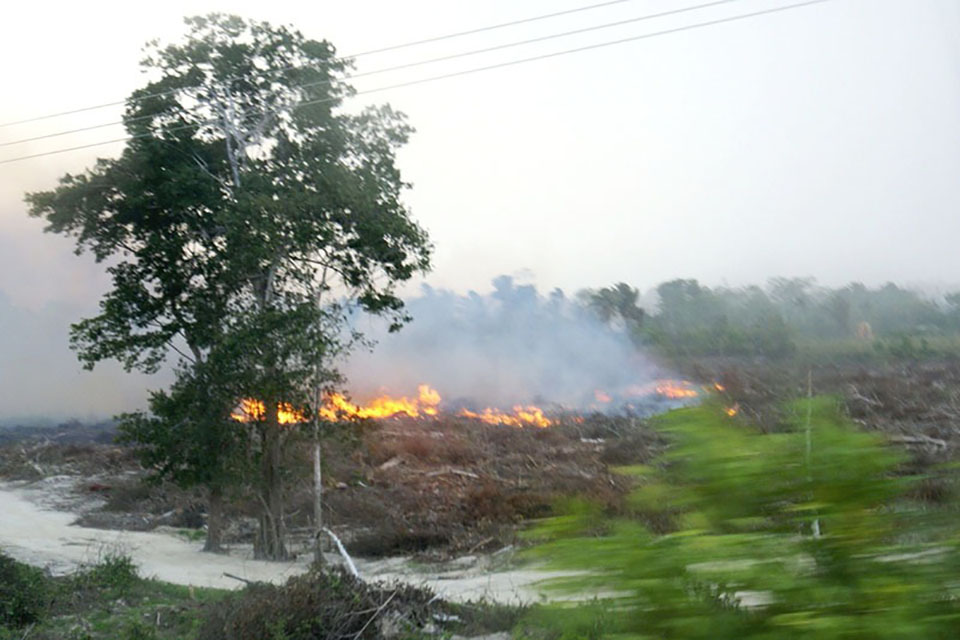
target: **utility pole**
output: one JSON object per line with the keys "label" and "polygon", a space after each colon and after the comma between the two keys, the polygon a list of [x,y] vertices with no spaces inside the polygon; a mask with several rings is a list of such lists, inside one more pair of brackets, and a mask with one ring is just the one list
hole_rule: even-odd
{"label": "utility pole", "polygon": [[[314,506],[314,561],[322,566],[323,562],[322,540],[324,533],[322,511],[323,492],[322,481],[322,456],[320,435],[321,431],[321,418],[320,411],[322,400],[322,363],[318,360],[315,364],[314,431],[313,469],[314,481]],[[326,287],[327,268],[324,266],[317,296],[317,310],[321,309],[323,293]]]}

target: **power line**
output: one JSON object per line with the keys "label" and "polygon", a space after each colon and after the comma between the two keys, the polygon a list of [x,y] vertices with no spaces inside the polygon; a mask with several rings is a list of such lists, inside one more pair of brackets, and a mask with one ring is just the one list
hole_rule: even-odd
{"label": "power line", "polygon": [[[806,1],[764,10],[707,21],[616,40],[603,42],[565,50],[454,72],[438,75],[357,92],[357,94],[367,94],[426,83],[480,72],[513,66],[529,62],[537,61],[606,47],[636,41],[722,24],[828,2],[829,0],[806,0]],[[292,108],[328,101],[324,99],[299,103]]]}
{"label": "power line", "polygon": [[[356,95],[369,94],[427,83],[546,59],[632,42],[748,19],[828,2],[830,0],[806,0],[806,1],[782,6],[683,26],[625,38],[508,61],[500,63],[437,75],[356,92]],[[139,134],[102,142],[28,155],[0,161],[0,165],[23,160],[125,141],[148,136],[153,134]],[[293,109],[332,101],[333,97],[297,103],[287,108]],[[212,123],[213,120],[170,128],[169,132]]]}
{"label": "power line", "polygon": [[0,161],[0,165],[38,157],[63,153],[99,146],[128,141],[139,136],[127,136],[110,140],[82,145],[29,155]]}
{"label": "power line", "polygon": [[[527,63],[595,49],[711,26],[717,25],[827,2],[829,0],[806,0],[808,1],[713,20],[621,39],[594,44],[530,57],[413,80],[362,91],[358,91],[355,95],[371,94],[393,89],[423,84],[449,78]],[[139,134],[130,136],[68,148],[28,155],[0,161],[1,164],[72,151],[150,136],[151,134]],[[332,101],[336,98],[325,98],[297,103],[287,108],[293,109]],[[166,131],[170,132],[215,123],[214,119],[171,128]]]}
{"label": "power line", "polygon": [[[460,58],[492,52],[496,51],[619,26],[688,12],[741,1],[743,0],[715,0],[710,2],[612,22],[518,41],[511,42],[473,50],[440,56],[425,60],[401,64],[365,72],[344,75],[342,80],[346,80],[392,72]],[[10,146],[124,124],[124,119],[111,122],[88,126],[0,143],[0,147]],[[296,85],[291,88],[306,88],[333,84],[334,79]],[[129,122],[150,118],[154,115],[132,117]],[[171,90],[163,93],[168,95],[178,90]],[[270,72],[277,72],[285,68],[279,68]]]}
{"label": "power line", "polygon": [[[353,55],[334,58],[331,62],[342,62],[370,55],[388,52],[494,30],[572,14],[623,3],[631,2],[635,0],[607,0],[607,1],[556,12],[529,17],[467,30],[389,46],[365,51]],[[90,111],[127,104],[128,99],[73,109],[0,124],[1,128]],[[142,100],[169,95],[177,90],[170,90],[161,92],[139,96],[136,100]],[[294,65],[270,70],[271,73],[292,69]]]}

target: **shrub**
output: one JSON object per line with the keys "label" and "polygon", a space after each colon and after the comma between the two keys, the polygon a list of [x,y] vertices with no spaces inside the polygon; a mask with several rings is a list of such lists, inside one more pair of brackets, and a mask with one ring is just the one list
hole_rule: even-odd
{"label": "shrub", "polygon": [[80,574],[84,580],[95,586],[106,589],[112,589],[123,592],[127,590],[139,581],[137,567],[129,556],[121,554],[107,553],[97,563]]}
{"label": "shrub", "polygon": [[6,627],[19,628],[39,621],[43,616],[49,600],[49,589],[47,579],[41,570],[18,562],[0,552],[0,628]]}
{"label": "shrub", "polygon": [[135,621],[127,626],[124,631],[124,640],[157,640],[158,636],[155,627],[139,621]]}
{"label": "shrub", "polygon": [[214,605],[208,613],[197,636],[198,640],[276,640],[310,640],[330,638],[374,639],[383,637],[383,625],[389,624],[399,634],[417,629],[430,621],[428,605],[434,600],[431,592],[407,586],[386,588],[365,583],[339,568],[326,571],[314,569],[306,574],[292,578],[284,585],[254,584]]}
{"label": "shrub", "polygon": [[[560,580],[557,586],[582,594],[586,589],[603,596],[616,617],[592,623],[580,610],[578,626],[601,638],[617,632],[631,637],[727,639],[756,638],[956,638],[960,632],[960,603],[955,575],[960,559],[955,533],[941,529],[929,510],[908,499],[912,481],[895,475],[900,459],[878,436],[856,431],[841,414],[834,399],[818,398],[788,406],[785,413],[792,417],[786,431],[770,434],[757,433],[725,417],[720,407],[701,407],[670,412],[658,424],[673,442],[662,467],[638,466],[629,470],[643,480],[629,501],[637,515],[662,511],[675,523],[668,531],[657,531],[638,517],[606,520],[603,535],[598,535],[598,509],[589,507],[547,522],[539,531],[554,540],[538,550],[560,568],[587,570],[582,574]],[[553,632],[528,637],[568,638],[571,612],[562,608],[545,608],[536,613],[530,628],[552,626]]]}
{"label": "shrub", "polygon": [[86,566],[69,576],[60,584],[61,592],[58,597],[63,599],[64,604],[70,603],[77,605],[86,601],[92,596],[97,597],[108,591],[111,597],[118,597],[124,595],[140,580],[136,566],[130,557],[119,553],[108,552],[102,555],[96,564]]}

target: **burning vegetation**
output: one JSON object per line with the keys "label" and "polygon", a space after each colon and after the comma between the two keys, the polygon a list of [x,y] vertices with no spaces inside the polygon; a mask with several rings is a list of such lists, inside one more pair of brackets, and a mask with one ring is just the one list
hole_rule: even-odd
{"label": "burning vegetation", "polygon": [[[461,406],[449,410],[444,408],[441,393],[429,384],[419,384],[416,397],[382,394],[365,403],[355,405],[342,393],[328,393],[319,411],[320,418],[328,423],[363,419],[381,420],[401,417],[417,419],[438,418],[442,413],[494,425],[545,428],[556,424],[557,418],[548,417],[544,408],[531,404],[516,404],[509,411],[494,407],[475,408]],[[709,390],[723,388],[718,384],[709,389],[685,380],[658,380],[645,385],[633,385],[616,394],[598,390],[593,391],[595,402],[586,407],[586,411],[601,411],[610,413],[635,411],[646,403],[656,405],[661,401],[688,401],[696,399]],[[243,399],[231,418],[240,422],[256,422],[266,419],[265,407],[260,400]],[[298,410],[288,403],[278,404],[278,422],[283,425],[302,423],[310,420],[308,410]],[[583,409],[556,407],[551,413],[557,416],[583,413]]]}
{"label": "burning vegetation", "polygon": [[320,408],[320,414],[323,419],[333,422],[346,419],[355,419],[359,418],[380,419],[403,415],[411,418],[432,417],[438,415],[441,396],[435,389],[426,384],[420,384],[418,388],[418,393],[416,397],[411,399],[404,396],[397,398],[386,395],[378,396],[365,405],[354,405],[342,394],[334,393],[327,396],[325,404]]}
{"label": "burning vegetation", "polygon": [[[263,402],[253,399],[242,399],[239,408],[232,415],[233,419],[242,422],[257,422],[266,419],[266,408]],[[281,425],[295,424],[304,423],[307,419],[303,413],[298,411],[289,403],[282,403],[278,405],[278,420]]]}
{"label": "burning vegetation", "polygon": [[542,410],[535,406],[517,406],[512,409],[513,413],[509,414],[492,408],[487,408],[479,413],[462,408],[457,415],[482,421],[488,424],[520,427],[525,426],[547,427],[551,425],[551,420],[545,417]]}
{"label": "burning vegetation", "polygon": [[[379,420],[399,417],[416,418],[435,418],[440,415],[442,398],[437,390],[426,384],[420,384],[416,397],[381,395],[364,404],[352,404],[344,394],[332,393],[327,395],[319,411],[320,417],[326,422],[336,422],[363,419]],[[490,406],[479,411],[462,408],[454,413],[458,416],[481,421],[492,425],[549,427],[552,423],[540,407],[517,405],[510,413]],[[253,422],[263,420],[266,416],[263,403],[253,399],[243,399],[238,410],[231,416],[239,422]],[[302,423],[309,420],[307,412],[294,410],[290,404],[282,404],[277,407],[280,424]]]}

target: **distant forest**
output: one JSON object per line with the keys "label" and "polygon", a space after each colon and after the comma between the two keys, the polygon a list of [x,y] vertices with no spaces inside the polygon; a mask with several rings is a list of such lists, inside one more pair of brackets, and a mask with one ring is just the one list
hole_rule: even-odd
{"label": "distant forest", "polygon": [[813,278],[776,278],[761,286],[709,288],[692,279],[680,279],[662,283],[656,289],[658,304],[652,308],[641,308],[639,291],[626,284],[580,292],[578,298],[606,321],[623,324],[638,344],[655,347],[669,355],[705,356],[710,355],[788,357],[807,350],[829,347],[855,356],[904,358],[960,354],[960,291],[935,299],[891,283],[873,289],[856,282],[836,289],[818,286]]}

